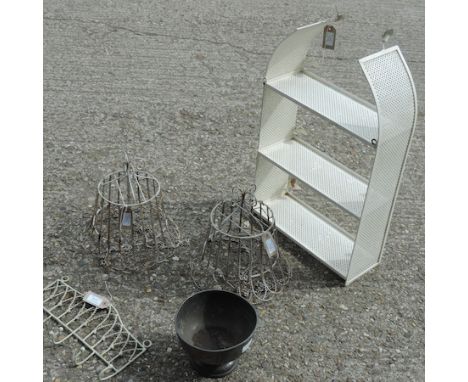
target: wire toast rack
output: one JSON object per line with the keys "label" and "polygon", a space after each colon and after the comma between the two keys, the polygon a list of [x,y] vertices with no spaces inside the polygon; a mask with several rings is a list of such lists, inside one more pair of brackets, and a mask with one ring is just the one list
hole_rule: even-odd
{"label": "wire toast rack", "polygon": [[[80,365],[94,357],[100,360],[105,366],[100,371],[98,376],[101,381],[108,380],[122,371],[144,353],[153,344],[148,340],[141,342],[125,327],[116,308],[111,303],[103,307],[93,305],[85,301],[86,296],[67,284],[69,278],[65,277],[49,284],[43,290],[43,310],[45,315],[44,323],[53,319],[59,326],[59,334],[54,340],[54,344],[60,344],[72,337],[82,345],[74,356],[75,365]],[[104,299],[100,295],[92,294],[95,300]]]}

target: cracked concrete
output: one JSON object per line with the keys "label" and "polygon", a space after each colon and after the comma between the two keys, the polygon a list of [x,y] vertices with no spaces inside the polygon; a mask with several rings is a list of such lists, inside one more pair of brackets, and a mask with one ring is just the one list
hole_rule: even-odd
{"label": "cracked concrete", "polygon": [[216,45],[220,46],[224,45],[228,46],[232,48],[241,50],[246,53],[256,55],[271,55],[267,52],[263,53],[257,51],[249,50],[241,46],[237,46],[227,41],[219,41],[202,38],[189,37],[177,35],[164,34],[137,30],[120,26],[111,25],[106,23],[89,20],[70,19],[62,18],[58,18],[44,17],[44,20],[51,20],[67,22],[74,21],[72,22],[87,23],[91,23],[104,26],[112,30],[110,33],[120,31],[124,31],[129,32],[138,36],[142,36],[161,37],[170,38],[176,40],[188,40],[200,42],[205,42]]}

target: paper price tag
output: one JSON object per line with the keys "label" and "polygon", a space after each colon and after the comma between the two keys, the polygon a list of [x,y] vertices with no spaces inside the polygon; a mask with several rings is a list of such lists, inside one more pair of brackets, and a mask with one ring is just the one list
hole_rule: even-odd
{"label": "paper price tag", "polygon": [[335,46],[336,34],[336,30],[333,26],[329,25],[326,25],[324,29],[323,36],[323,40],[322,47],[325,49],[329,49],[334,50]]}
{"label": "paper price tag", "polygon": [[131,226],[132,220],[132,214],[131,210],[126,210],[123,212],[122,219],[122,225],[127,227],[130,226]]}
{"label": "paper price tag", "polygon": [[87,303],[96,307],[102,309],[109,307],[111,305],[109,299],[103,296],[97,294],[91,291],[87,291],[83,297],[83,300]]}
{"label": "paper price tag", "polygon": [[276,243],[270,232],[265,232],[262,236],[263,245],[267,254],[270,258],[277,254],[278,250],[278,248]]}

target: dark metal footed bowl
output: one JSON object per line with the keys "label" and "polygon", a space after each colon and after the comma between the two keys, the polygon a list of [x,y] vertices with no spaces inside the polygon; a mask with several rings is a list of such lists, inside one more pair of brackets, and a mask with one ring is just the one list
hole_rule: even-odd
{"label": "dark metal footed bowl", "polygon": [[207,290],[194,294],[183,303],[176,316],[176,332],[180,342],[190,359],[193,368],[203,376],[213,378],[223,377],[232,372],[237,366],[239,358],[250,346],[257,322],[257,314],[255,308],[245,299],[233,293],[220,290]]}

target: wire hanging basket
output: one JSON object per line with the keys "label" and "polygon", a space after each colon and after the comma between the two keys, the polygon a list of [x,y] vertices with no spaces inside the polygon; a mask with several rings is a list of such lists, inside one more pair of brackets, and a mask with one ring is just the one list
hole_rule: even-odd
{"label": "wire hanging basket", "polygon": [[161,189],[158,179],[146,171],[137,169],[127,161],[123,170],[113,172],[104,177],[98,184],[94,212],[90,224],[92,232],[96,238],[97,250],[103,265],[123,270],[136,270],[142,267],[151,267],[168,257],[167,251],[178,247],[183,243],[178,227],[166,213],[164,208]]}
{"label": "wire hanging basket", "polygon": [[252,191],[240,191],[236,197],[219,202],[211,212],[208,236],[204,243],[200,252],[193,255],[190,263],[192,279],[199,289],[216,286],[233,291],[255,303],[269,300],[275,294],[280,292],[289,281],[291,275],[288,262],[281,254],[276,242],[276,228],[273,214],[270,208],[261,201],[257,201]]}

